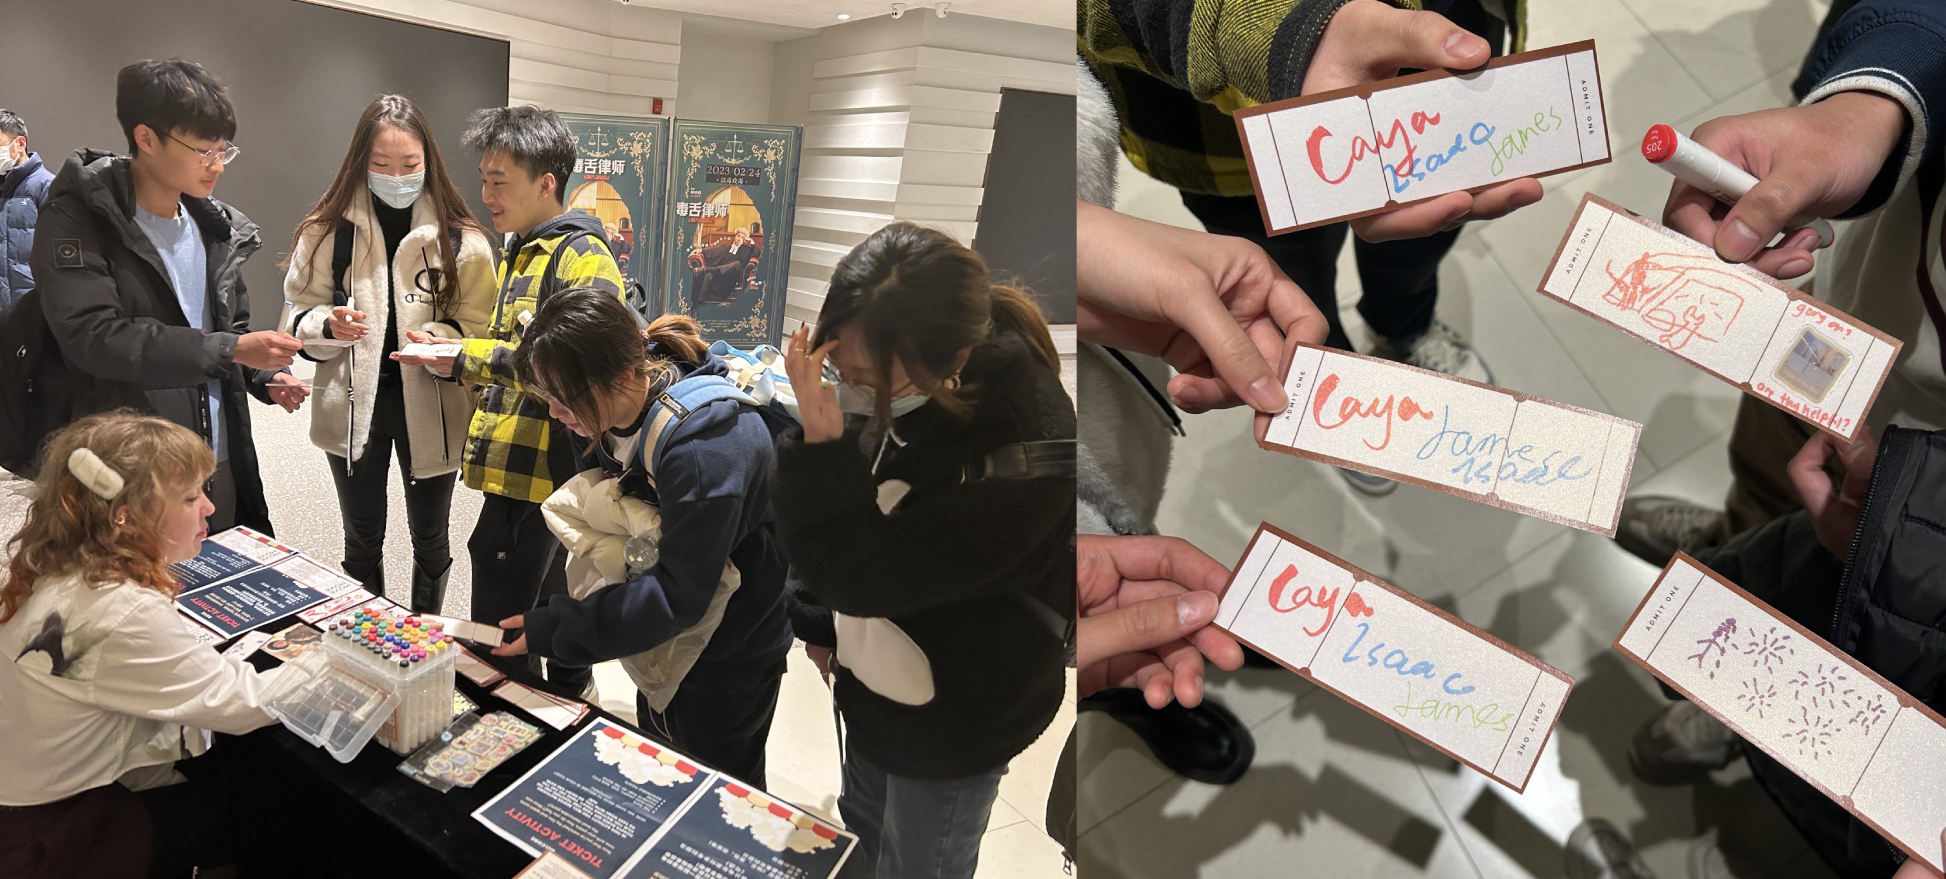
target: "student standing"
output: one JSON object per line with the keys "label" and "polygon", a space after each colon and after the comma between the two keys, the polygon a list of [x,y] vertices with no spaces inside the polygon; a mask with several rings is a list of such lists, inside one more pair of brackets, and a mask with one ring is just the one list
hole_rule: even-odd
{"label": "student standing", "polygon": [[[640,329],[625,304],[603,289],[579,288],[561,292],[541,306],[512,359],[523,386],[577,436],[577,459],[617,479],[620,493],[658,508],[657,558],[619,581],[579,598],[560,596],[501,625],[525,629],[522,637],[493,651],[504,656],[530,652],[579,666],[619,657],[638,685],[637,725],[697,759],[757,787],[765,786],[765,746],[793,638],[783,599],[786,565],[771,515],[772,440],[763,418],[730,381],[728,365],[708,351],[692,318],[670,315]],[[655,407],[664,396],[682,401],[681,407]],[[607,496],[596,488],[583,497]]]}
{"label": "student standing", "polygon": [[209,524],[217,531],[239,524],[272,532],[250,428],[248,395],[295,412],[309,392],[287,369],[302,343],[282,331],[249,331],[249,301],[241,266],[261,245],[258,227],[239,211],[210,197],[225,168],[238,154],[235,112],[226,91],[204,68],[190,61],[140,61],[119,70],[115,107],[131,156],[83,148],[70,157],[56,179],[40,217],[31,261],[40,306],[66,365],[76,374],[75,416],[127,406],[159,415],[202,435],[217,459],[205,489],[216,507]]}
{"label": "student standing", "polygon": [[[553,111],[526,106],[478,110],[463,135],[464,145],[479,152],[483,194],[495,231],[512,236],[499,272],[499,291],[484,335],[467,339],[456,357],[424,358],[395,354],[403,365],[424,365],[482,389],[461,457],[464,484],[487,494],[469,544],[473,578],[472,619],[492,623],[529,611],[541,595],[566,594],[564,559],[539,510],[558,484],[578,471],[564,427],[548,417],[548,406],[528,395],[514,372],[511,359],[522,330],[539,310],[542,299],[559,289],[588,285],[621,299],[624,285],[598,217],[564,208],[564,188],[576,160],[576,140]],[[586,688],[592,681],[586,668],[549,669],[550,680],[572,687]]]}
{"label": "student standing", "polygon": [[195,640],[175,609],[176,582],[166,565],[194,558],[209,530],[205,518],[214,508],[201,489],[217,461],[197,434],[162,419],[124,411],[86,417],[54,434],[43,457],[37,493],[20,531],[8,541],[7,568],[0,578],[0,753],[0,876],[31,878],[176,876],[224,862],[207,847],[225,844],[225,834],[208,832],[248,818],[223,815],[232,797],[198,759],[212,744],[211,731],[239,735],[274,722],[261,706],[270,677]]}
{"label": "student standing", "polygon": [[440,613],[451,562],[448,531],[451,497],[472,408],[471,398],[454,380],[417,367],[404,367],[389,356],[409,342],[485,335],[495,293],[493,246],[454,186],[422,112],[404,96],[388,95],[375,100],[361,113],[344,161],[331,185],[295,230],[286,263],[286,325],[298,339],[350,341],[352,346],[308,345],[302,355],[319,363],[313,387],[322,393],[313,409],[311,440],[326,451],[337,491],[345,532],[344,570],[375,594],[384,595],[383,549],[387,522],[389,459],[397,449],[413,551],[410,605],[415,612]]}
{"label": "student standing", "polygon": [[55,175],[44,167],[40,155],[29,150],[27,125],[20,115],[0,108],[0,316],[4,314],[33,287],[30,258],[39,211],[46,199]]}
{"label": "student standing", "polygon": [[[1008,763],[1047,727],[1064,695],[1064,642],[1075,608],[1075,412],[1059,378],[1059,360],[1044,319],[1027,293],[992,283],[979,255],[940,232],[896,222],[870,235],[835,266],[814,337],[800,329],[786,362],[804,426],[779,439],[776,489],[779,532],[802,587],[792,610],[794,627],[819,663],[836,667],[835,696],[847,728],[841,814],[861,844],[846,865],[846,877],[971,877],[993,799]],[[820,385],[826,357],[837,369],[836,389]]]}

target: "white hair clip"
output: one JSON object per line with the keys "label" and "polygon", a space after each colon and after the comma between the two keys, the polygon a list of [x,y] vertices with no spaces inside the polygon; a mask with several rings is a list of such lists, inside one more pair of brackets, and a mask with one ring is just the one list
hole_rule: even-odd
{"label": "white hair clip", "polygon": [[113,500],[124,488],[124,478],[104,462],[94,451],[84,446],[74,450],[68,458],[68,469],[86,487],[105,500]]}

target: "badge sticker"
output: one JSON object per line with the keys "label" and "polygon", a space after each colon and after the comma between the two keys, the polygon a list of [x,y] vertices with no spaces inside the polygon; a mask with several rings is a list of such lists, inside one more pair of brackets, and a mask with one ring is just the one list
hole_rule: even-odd
{"label": "badge sticker", "polygon": [[58,268],[82,268],[83,264],[81,242],[77,239],[61,239],[55,241],[53,245],[54,264]]}

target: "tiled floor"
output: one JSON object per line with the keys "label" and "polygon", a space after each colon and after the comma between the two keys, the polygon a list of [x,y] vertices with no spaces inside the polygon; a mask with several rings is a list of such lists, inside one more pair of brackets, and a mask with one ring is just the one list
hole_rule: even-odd
{"label": "tiled floor", "polygon": [[[1226,564],[1236,559],[1260,520],[1275,523],[1477,624],[1577,677],[1577,688],[1525,794],[1516,795],[1287,672],[1251,670],[1211,676],[1209,689],[1253,728],[1258,750],[1254,768],[1233,786],[1215,787],[1178,779],[1155,762],[1134,734],[1098,713],[1081,717],[1081,874],[1089,877],[1310,876],[1554,877],[1563,875],[1562,843],[1583,817],[1604,817],[1624,829],[1661,879],[1683,879],[1689,844],[1710,829],[1755,854],[1769,876],[1829,876],[1738,763],[1697,787],[1657,789],[1633,780],[1625,758],[1631,732],[1665,703],[1651,676],[1607,647],[1657,573],[1604,538],[1410,486],[1379,500],[1356,494],[1327,466],[1255,449],[1247,411],[1187,417],[1158,523],[1163,532],[1187,538]],[[1617,162],[1545,181],[1546,199],[1508,218],[1470,225],[1441,269],[1440,317],[1477,343],[1502,386],[1640,421],[1645,427],[1630,489],[1719,504],[1728,482],[1724,450],[1738,395],[1733,389],[1538,295],[1533,291],[1582,193],[1593,192],[1649,216],[1659,216],[1670,178],[1639,159],[1633,144],[1656,121],[1688,130],[1706,118],[1789,104],[1788,87],[1825,7],[1809,0],[1690,3],[1677,0],[1568,0],[1531,4],[1531,47],[1596,38]],[[1123,211],[1199,229],[1171,191],[1123,165]],[[1348,255],[1340,264],[1340,298],[1355,341],[1365,334],[1353,310],[1357,273]]]}
{"label": "tiled floor", "polygon": [[[253,430],[278,538],[334,564],[342,558],[342,533],[337,502],[324,454],[309,441],[310,410],[293,415],[253,401]],[[841,784],[840,761],[830,693],[801,649],[793,649],[767,748],[767,776],[772,793],[835,821]],[[1073,725],[1073,671],[1068,672],[1069,697],[1047,732],[1009,765],[982,844],[978,879],[1057,877],[1064,875],[1062,850],[1043,830],[1047,796],[1057,758]],[[461,486],[455,489],[450,520],[454,567],[443,609],[462,616],[470,605],[470,569],[465,544],[479,510],[481,494]],[[400,480],[393,476],[385,565],[392,598],[403,602],[410,571],[410,556]],[[602,707],[626,718],[633,718],[634,687],[624,671],[613,662],[597,665],[596,678]],[[20,526],[26,512],[25,484],[0,470],[0,535],[11,536]],[[311,364],[300,360],[293,370],[308,381]]]}

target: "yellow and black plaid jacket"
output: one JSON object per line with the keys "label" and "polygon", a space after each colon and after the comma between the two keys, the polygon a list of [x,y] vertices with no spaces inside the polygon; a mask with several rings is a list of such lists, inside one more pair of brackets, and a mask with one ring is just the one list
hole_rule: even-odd
{"label": "yellow and black plaid jacket", "polygon": [[[1327,23],[1350,0],[1077,0],[1078,52],[1110,95],[1121,123],[1121,147],[1137,170],[1181,190],[1208,195],[1249,196],[1254,190],[1231,112],[1257,104],[1296,97]],[[1524,43],[1525,0],[1505,0],[1501,5],[1515,11],[1514,51]],[[1399,8],[1421,9],[1421,0],[1386,0]]]}
{"label": "yellow and black plaid jacket", "polygon": [[[525,393],[512,369],[511,354],[518,344],[520,331],[539,307],[537,297],[544,274],[559,269],[555,290],[587,285],[624,296],[623,280],[616,262],[608,250],[598,220],[575,211],[537,227],[499,267],[500,292],[487,339],[466,339],[455,362],[454,376],[482,387],[480,402],[472,418],[462,461],[462,476],[467,487],[539,504],[571,473],[552,474],[549,466],[550,418],[545,404]],[[557,258],[557,249],[568,232],[591,223],[593,234],[580,236],[570,246],[570,255]]]}

